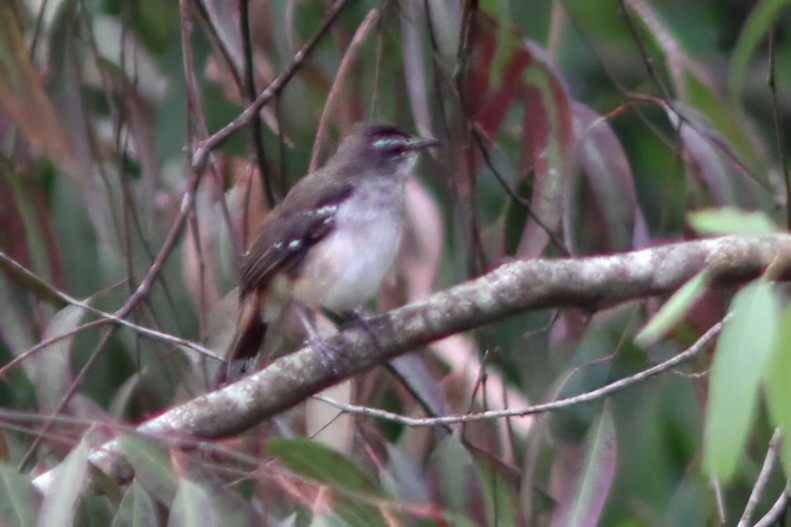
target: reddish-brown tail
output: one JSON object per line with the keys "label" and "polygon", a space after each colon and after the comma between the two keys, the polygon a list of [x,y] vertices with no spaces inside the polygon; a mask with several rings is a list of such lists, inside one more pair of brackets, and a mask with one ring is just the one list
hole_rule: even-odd
{"label": "reddish-brown tail", "polygon": [[260,317],[261,295],[257,294],[252,294],[240,299],[239,315],[233,340],[226,355],[226,366],[221,370],[217,385],[222,385],[237,380],[255,369],[257,365],[259,352],[265,337],[267,325]]}

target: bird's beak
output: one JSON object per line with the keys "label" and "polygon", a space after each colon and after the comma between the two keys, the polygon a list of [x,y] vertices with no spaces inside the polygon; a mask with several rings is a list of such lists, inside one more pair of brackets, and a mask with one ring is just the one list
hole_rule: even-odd
{"label": "bird's beak", "polygon": [[431,147],[438,147],[442,145],[440,141],[432,138],[414,137],[409,140],[409,148],[416,151],[424,150]]}

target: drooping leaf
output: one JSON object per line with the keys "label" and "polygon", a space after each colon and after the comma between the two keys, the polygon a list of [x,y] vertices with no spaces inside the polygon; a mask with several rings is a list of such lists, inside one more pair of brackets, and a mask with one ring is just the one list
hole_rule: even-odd
{"label": "drooping leaf", "polygon": [[106,527],[111,523],[113,516],[110,500],[105,496],[92,494],[88,494],[79,501],[74,524],[83,527]]}
{"label": "drooping leaf", "polygon": [[640,345],[647,346],[656,342],[682,320],[688,311],[706,290],[710,282],[710,273],[704,270],[689,280],[670,297],[653,317],[635,337],[635,341]]}
{"label": "drooping leaf", "polygon": [[689,224],[699,233],[705,235],[764,235],[778,232],[778,227],[764,212],[747,212],[730,207],[715,209],[706,209],[689,214]]}
{"label": "drooping leaf", "polygon": [[[681,122],[675,111],[668,108],[667,114],[673,126],[680,134],[688,174],[700,180],[710,192],[715,205],[723,206],[737,203],[737,195],[734,188],[734,173],[724,156],[709,140],[706,131],[710,129],[710,125],[705,118],[689,108],[685,108],[685,116],[688,120],[690,115],[695,115],[697,123],[686,121]],[[705,120],[705,124],[699,123]]]}
{"label": "drooping leaf", "polygon": [[[40,352],[26,364],[26,369],[32,372],[31,379],[37,388],[38,401],[41,408],[49,412],[53,411],[65,393],[71,380],[71,350],[74,334],[57,341]],[[58,312],[51,320],[41,340],[46,340],[63,335],[68,335],[79,326],[85,314],[85,310],[77,306],[69,305]]]}
{"label": "drooping leaf", "polygon": [[469,513],[471,505],[475,500],[471,498],[472,489],[477,489],[477,479],[472,457],[456,437],[449,436],[438,445],[432,454],[430,459],[431,465],[439,472],[439,483],[444,505],[452,511]]}
{"label": "drooping leaf", "polygon": [[88,172],[84,164],[76,154],[70,139],[56,116],[52,102],[45,91],[40,77],[31,59],[11,3],[3,1],[0,5],[0,103],[33,146],[67,172],[79,180],[83,180]]}
{"label": "drooping leaf", "polygon": [[767,402],[770,416],[774,425],[780,428],[783,440],[781,444],[781,458],[786,474],[791,473],[791,439],[791,421],[791,375],[791,305],[784,310],[780,319],[775,346],[772,350],[764,375]]}
{"label": "drooping leaf", "polygon": [[157,527],[159,524],[154,502],[139,482],[134,480],[124,495],[116,514],[112,522],[111,527]]}
{"label": "drooping leaf", "polygon": [[167,524],[168,527],[210,527],[227,525],[216,510],[210,493],[202,486],[183,477],[179,484],[178,490],[173,500]]}
{"label": "drooping leaf", "polygon": [[588,181],[599,210],[604,218],[602,234],[607,237],[609,250],[626,250],[634,247],[636,238],[645,238],[647,233],[636,237],[635,226],[645,226],[637,199],[633,175],[623,147],[608,122],[582,103],[574,102],[572,108],[577,156],[578,161]]}
{"label": "drooping leaf", "polygon": [[776,341],[779,314],[771,283],[762,279],[751,283],[736,294],[731,306],[732,317],[723,330],[718,340],[710,376],[707,411],[704,435],[704,460],[707,471],[725,483],[732,477],[736,470],[749,434],[756,406],[759,384]]}
{"label": "drooping leaf", "polygon": [[38,507],[41,500],[30,479],[4,463],[0,463],[0,516],[3,520],[3,525],[7,521],[9,526],[22,527],[34,524]]}
{"label": "drooping leaf", "polygon": [[521,258],[539,255],[550,239],[546,229],[554,231],[559,224],[561,217],[564,182],[568,173],[568,150],[573,136],[570,98],[560,73],[547,53],[534,43],[521,39],[514,30],[479,12],[475,21],[474,62],[467,86],[469,103],[479,130],[488,138],[494,138],[517,103],[523,119],[518,129],[519,154],[517,183],[529,174],[532,178],[531,215],[523,232],[517,253]]}
{"label": "drooping leaf", "polygon": [[563,198],[569,171],[568,154],[572,139],[573,128],[570,108],[571,100],[560,75],[552,64],[536,46],[526,43],[535,60],[525,72],[525,111],[523,117],[522,140],[519,163],[520,174],[533,173],[533,192],[531,198],[532,214],[523,233],[517,253],[521,257],[537,257],[551,239],[546,230],[554,231],[560,223],[563,207]]}
{"label": "drooping leaf", "polygon": [[602,413],[597,423],[591,428],[586,442],[587,446],[584,463],[577,484],[576,491],[572,500],[567,503],[561,503],[555,513],[551,525],[555,527],[585,527],[598,525],[613,482],[617,460],[617,446],[615,428],[609,404],[605,403]]}
{"label": "drooping leaf", "polygon": [[294,472],[331,486],[338,486],[350,490],[367,494],[382,495],[381,490],[376,482],[353,462],[339,453],[319,443],[306,438],[287,439],[283,438],[271,438],[267,443],[267,450],[273,456]]}
{"label": "drooping leaf", "polygon": [[732,54],[730,73],[728,85],[731,98],[737,105],[742,105],[742,91],[747,78],[749,64],[753,54],[776,21],[781,10],[790,3],[789,0],[761,0],[756,2],[747,20],[742,27],[741,33]]}
{"label": "drooping leaf", "polygon": [[519,525],[517,510],[515,506],[517,499],[508,483],[486,459],[476,459],[475,467],[478,473],[478,478],[481,483],[480,487],[484,503],[487,525],[514,526]]}
{"label": "drooping leaf", "polygon": [[56,527],[64,525],[69,525],[73,522],[77,505],[88,471],[88,456],[89,448],[83,440],[56,469],[56,473],[51,480],[51,483],[45,494],[38,517],[37,527]]}
{"label": "drooping leaf", "polygon": [[167,505],[173,500],[177,490],[177,478],[175,474],[169,457],[160,444],[144,439],[138,436],[128,435],[120,435],[118,440],[126,458],[135,470],[137,481],[152,495],[160,502]]}
{"label": "drooping leaf", "polygon": [[353,525],[384,526],[384,521],[378,508],[361,499],[356,498],[355,494],[365,495],[376,497],[385,495],[379,485],[353,462],[339,453],[320,443],[306,438],[287,439],[283,438],[271,438],[267,443],[268,452],[295,473],[302,475],[333,488],[341,489],[334,498],[334,514]]}

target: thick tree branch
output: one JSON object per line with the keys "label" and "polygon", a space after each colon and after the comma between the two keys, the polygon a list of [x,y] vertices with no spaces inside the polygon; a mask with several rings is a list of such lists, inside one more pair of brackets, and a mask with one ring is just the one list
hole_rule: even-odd
{"label": "thick tree branch", "polygon": [[[515,313],[544,308],[577,307],[593,311],[627,301],[671,292],[704,268],[713,270],[719,284],[736,283],[758,277],[768,265],[791,260],[791,235],[780,234],[760,237],[727,237],[678,243],[623,254],[575,259],[515,261],[503,265],[480,277],[435,294],[424,302],[416,303],[367,319],[364,324],[355,324],[322,343],[318,348],[307,347],[277,360],[267,368],[219,390],[200,396],[140,425],[138,431],[158,435],[169,433],[205,438],[223,437],[240,432],[292,406],[327,387],[385,362],[401,354],[446,336],[502,319]],[[112,442],[93,452],[91,462],[120,478],[126,474],[117,443]],[[49,472],[36,478],[35,483],[41,488],[47,487],[53,475]]]}

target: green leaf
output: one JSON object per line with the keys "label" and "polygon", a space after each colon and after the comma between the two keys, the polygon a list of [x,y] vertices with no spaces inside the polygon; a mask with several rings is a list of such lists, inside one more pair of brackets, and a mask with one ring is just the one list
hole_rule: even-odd
{"label": "green leaf", "polygon": [[306,438],[271,438],[267,444],[267,449],[270,454],[294,472],[323,483],[356,492],[378,496],[384,495],[377,483],[365,473],[352,461],[324,445]]}
{"label": "green leaf", "polygon": [[361,470],[356,464],[339,453],[322,444],[307,438],[271,438],[267,444],[267,451],[292,471],[335,488],[348,491],[337,493],[332,514],[314,518],[321,523],[327,521],[332,525],[338,525],[331,519],[335,516],[351,525],[384,526],[384,521],[379,510],[355,495],[378,497],[385,495],[378,483]]}
{"label": "green leaf", "polygon": [[114,507],[108,497],[103,495],[88,494],[79,501],[74,524],[81,527],[106,527],[111,523],[113,516],[112,510]]}
{"label": "green leaf", "polygon": [[78,499],[86,479],[88,468],[87,458],[89,449],[83,440],[56,469],[51,485],[47,490],[40,512],[37,525],[41,527],[58,527],[71,524],[74,519]]}
{"label": "green leaf", "polygon": [[63,335],[71,335],[58,340],[38,354],[31,362],[30,368],[34,372],[30,377],[37,390],[37,396],[40,407],[50,412],[54,411],[66,392],[71,381],[71,349],[75,335],[71,334],[80,324],[85,314],[85,310],[77,306],[69,305],[58,312],[51,320],[41,340],[46,340]]}
{"label": "green leaf", "polygon": [[688,311],[706,290],[710,282],[710,273],[704,270],[689,280],[668,299],[654,316],[644,327],[634,339],[640,345],[647,346],[656,342],[681,321]]}
{"label": "green leaf", "polygon": [[76,154],[70,136],[59,121],[52,103],[45,90],[39,73],[26,46],[25,39],[12,3],[8,2],[0,2],[0,105],[35,149],[48,157],[60,167],[81,181],[87,181],[86,174],[91,174],[90,170]]}
{"label": "green leaf", "polygon": [[431,455],[431,464],[439,470],[440,482],[440,489],[445,506],[452,511],[463,512],[468,511],[470,490],[477,487],[477,480],[472,458],[466,449],[456,437],[449,436],[440,443]]}
{"label": "green leaf", "polygon": [[122,435],[117,439],[127,459],[135,470],[136,476],[145,489],[159,501],[166,505],[173,501],[177,488],[177,479],[173,472],[169,456],[158,443],[132,435]]}
{"label": "green leaf", "polygon": [[744,25],[732,54],[731,70],[729,80],[729,90],[732,100],[741,106],[742,88],[746,79],[750,60],[754,52],[776,21],[781,10],[788,4],[790,0],[764,0],[757,3]]}
{"label": "green leaf", "polygon": [[3,525],[24,527],[35,524],[36,513],[40,500],[35,488],[29,478],[20,474],[14,469],[3,463],[0,463],[0,517]]}
{"label": "green leaf", "polygon": [[573,102],[571,107],[572,111],[575,137],[578,142],[578,162],[586,177],[594,199],[602,216],[604,225],[603,231],[606,235],[609,249],[614,250],[627,250],[632,248],[636,221],[641,213],[638,205],[633,175],[624,149],[609,122],[583,103]]}
{"label": "green leaf", "polygon": [[596,425],[591,429],[587,441],[587,450],[584,467],[577,484],[577,489],[573,500],[562,513],[564,520],[563,525],[578,527],[587,526],[593,527],[599,524],[600,517],[610,491],[614,477],[617,458],[617,446],[615,428],[609,403],[605,403],[602,413]]}
{"label": "green leaf", "polygon": [[690,225],[700,234],[721,235],[762,235],[775,233],[779,230],[775,223],[765,214],[761,212],[746,212],[733,208],[727,207],[716,209],[707,209],[692,213],[688,216]]}
{"label": "green leaf", "polygon": [[167,525],[171,527],[210,527],[224,525],[216,511],[210,493],[203,487],[187,479],[182,479],[179,486],[178,491],[173,501]]}
{"label": "green leaf", "polygon": [[764,375],[766,395],[769,412],[773,424],[779,427],[782,433],[781,457],[786,474],[791,474],[791,435],[791,382],[788,381],[791,377],[791,305],[785,309],[781,317],[775,346]]}
{"label": "green leaf", "polygon": [[486,519],[486,525],[495,525],[504,527],[518,525],[518,516],[515,506],[516,500],[508,483],[490,462],[490,460],[484,457],[476,458],[476,466],[478,480],[486,483],[480,486],[484,500]]}
{"label": "green leaf", "polygon": [[757,280],[746,286],[735,295],[731,308],[732,318],[725,326],[718,340],[711,370],[704,440],[704,458],[706,469],[724,483],[733,476],[746,443],[756,405],[759,384],[776,341],[779,315],[771,284],[765,280]]}
{"label": "green leaf", "polygon": [[112,523],[112,527],[155,527],[159,525],[155,506],[153,501],[139,482],[136,479],[129,487],[120,504]]}

